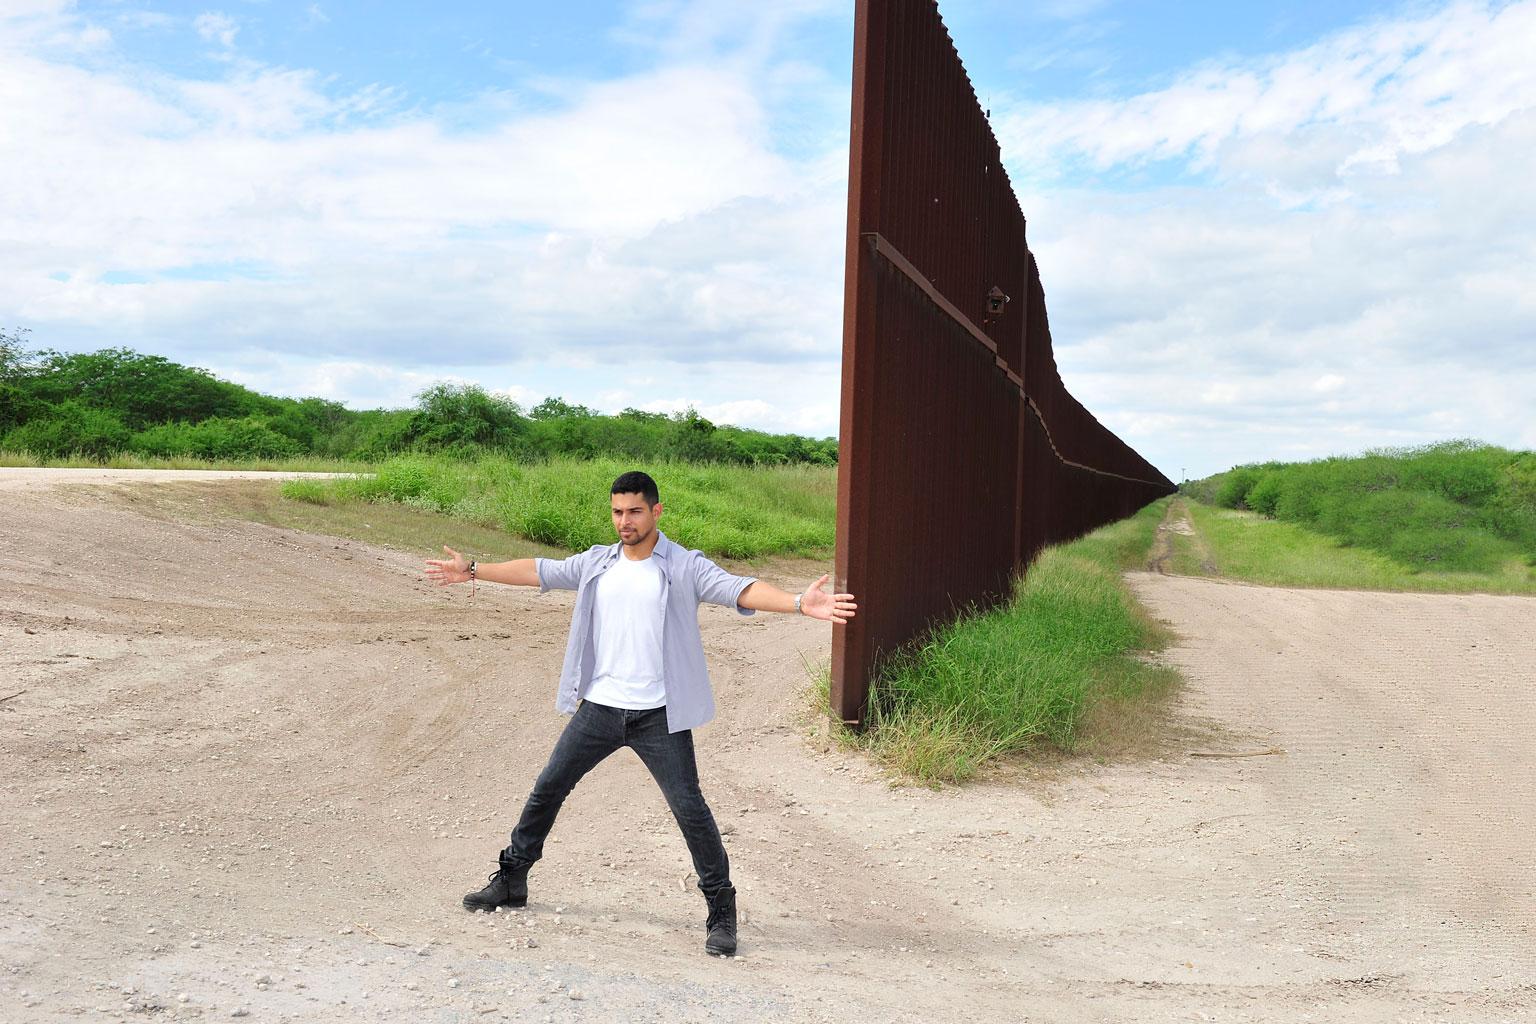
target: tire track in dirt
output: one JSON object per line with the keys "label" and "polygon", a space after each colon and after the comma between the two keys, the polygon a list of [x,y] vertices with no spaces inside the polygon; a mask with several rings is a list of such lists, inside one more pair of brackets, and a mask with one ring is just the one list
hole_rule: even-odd
{"label": "tire track in dirt", "polygon": [[1203,536],[1194,527],[1186,501],[1178,496],[1169,501],[1163,518],[1157,527],[1152,548],[1148,558],[1147,571],[1165,575],[1174,575],[1170,564],[1175,556],[1178,545],[1177,537],[1185,538],[1187,543],[1193,547],[1199,563],[1201,574],[1214,577],[1219,574],[1209,547]]}

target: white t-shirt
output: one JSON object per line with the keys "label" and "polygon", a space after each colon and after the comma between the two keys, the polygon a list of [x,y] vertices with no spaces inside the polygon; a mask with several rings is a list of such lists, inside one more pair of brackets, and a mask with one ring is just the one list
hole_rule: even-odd
{"label": "white t-shirt", "polygon": [[662,668],[662,631],[664,619],[661,575],[653,557],[635,561],[622,554],[597,580],[593,629],[595,661],[593,676],[584,697],[595,703],[625,709],[648,709],[664,706],[666,697]]}

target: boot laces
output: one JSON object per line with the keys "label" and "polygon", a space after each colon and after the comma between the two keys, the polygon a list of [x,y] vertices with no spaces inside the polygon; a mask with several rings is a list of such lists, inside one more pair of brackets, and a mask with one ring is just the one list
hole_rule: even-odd
{"label": "boot laces", "polygon": [[498,868],[488,876],[488,884],[494,884],[500,880],[504,880],[509,886],[512,881],[512,870],[505,866],[498,864]]}
{"label": "boot laces", "polygon": [[709,911],[706,923],[706,929],[712,930],[720,923],[725,913],[727,902],[722,892],[718,892],[709,898]]}

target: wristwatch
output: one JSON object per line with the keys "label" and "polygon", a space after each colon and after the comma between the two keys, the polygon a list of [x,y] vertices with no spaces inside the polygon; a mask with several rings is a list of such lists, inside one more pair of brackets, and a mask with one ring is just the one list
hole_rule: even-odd
{"label": "wristwatch", "polygon": [[803,614],[801,606],[803,594],[795,595],[794,607],[796,615]]}

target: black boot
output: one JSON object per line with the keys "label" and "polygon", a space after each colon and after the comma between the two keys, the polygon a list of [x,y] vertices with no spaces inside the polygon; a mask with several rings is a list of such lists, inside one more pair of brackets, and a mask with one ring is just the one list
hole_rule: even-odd
{"label": "black boot", "polygon": [[735,953],[737,946],[736,890],[729,884],[711,893],[705,892],[709,907],[709,913],[706,925],[708,932],[705,947],[707,953],[720,956],[730,956]]}
{"label": "black boot", "polygon": [[466,910],[493,912],[499,907],[520,908],[525,907],[527,902],[527,874],[531,865],[515,861],[503,850],[499,857],[499,868],[489,876],[489,883],[483,889],[463,896],[463,905]]}

